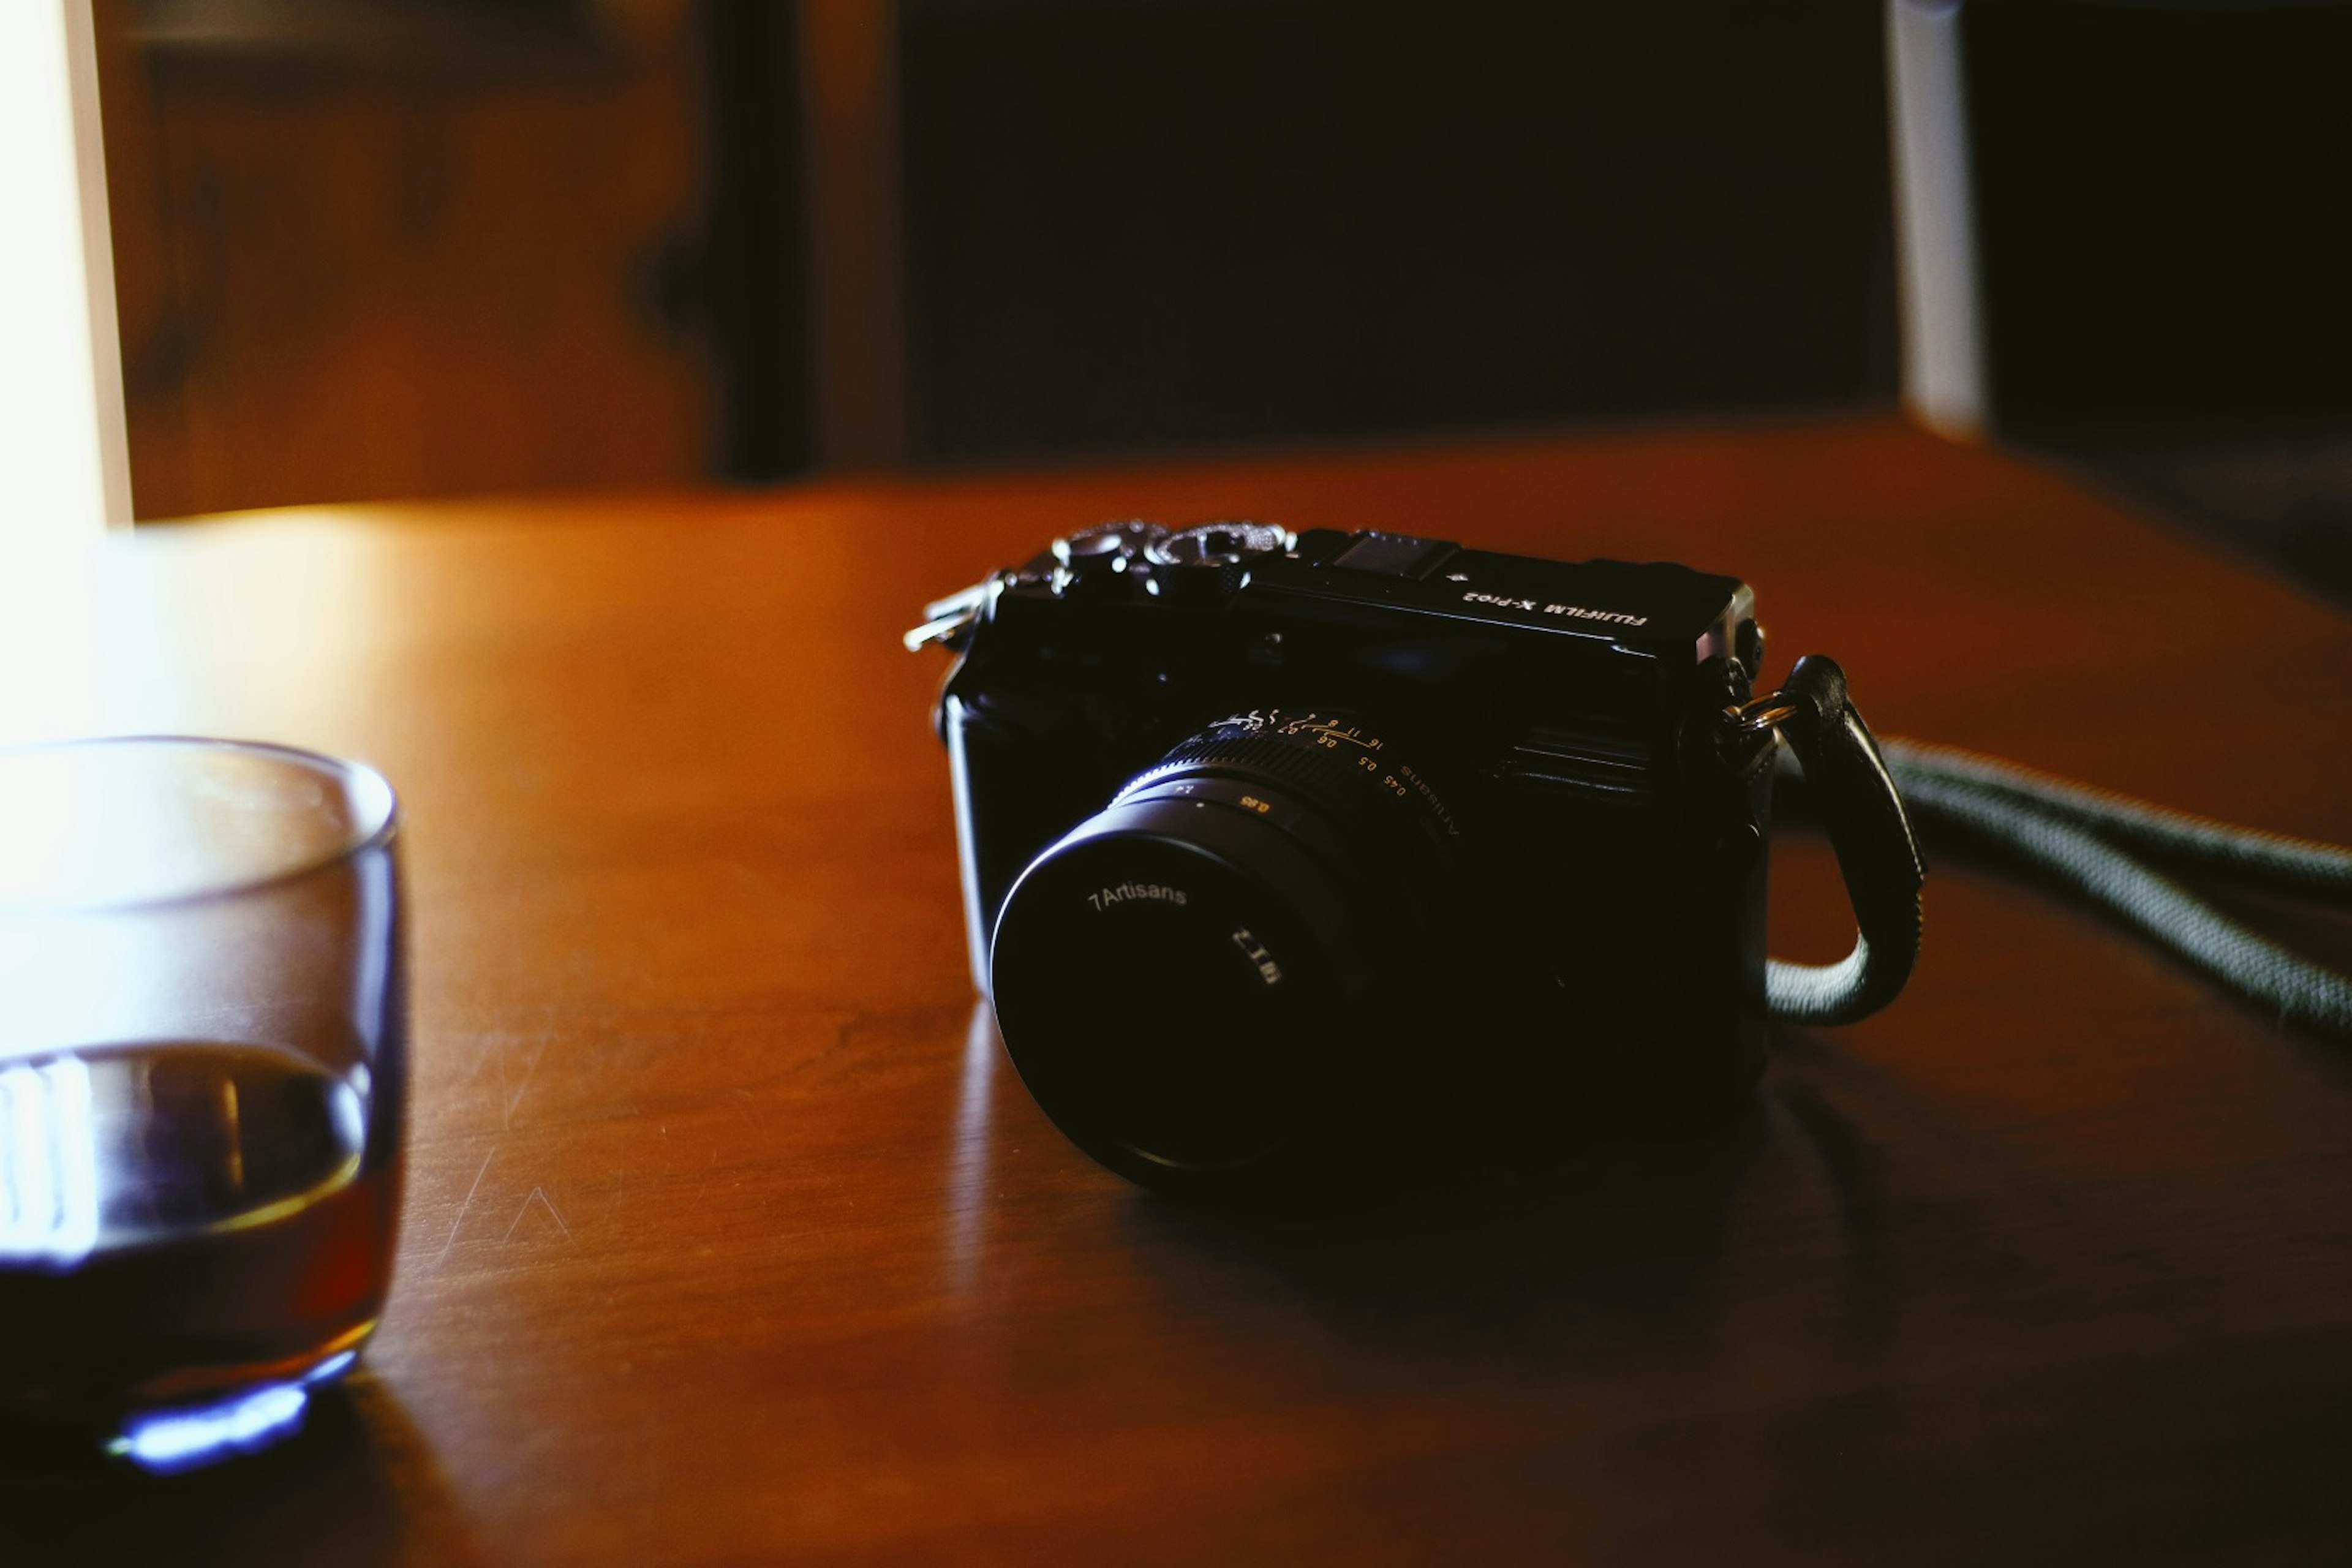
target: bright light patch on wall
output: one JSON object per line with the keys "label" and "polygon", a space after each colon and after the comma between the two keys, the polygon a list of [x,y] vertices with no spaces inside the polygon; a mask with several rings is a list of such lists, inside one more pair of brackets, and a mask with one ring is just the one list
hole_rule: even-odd
{"label": "bright light patch on wall", "polygon": [[1989,384],[1983,355],[1982,305],[1978,263],[1959,0],[1887,0],[1885,23],[1903,342],[1904,400],[1913,415],[1929,427],[1958,440],[1981,435],[1988,416]]}
{"label": "bright light patch on wall", "polygon": [[0,249],[0,542],[37,532],[89,531],[130,517],[119,352],[99,123],[95,44],[89,0],[10,0],[0,7],[0,216],[9,239]]}
{"label": "bright light patch on wall", "polygon": [[89,0],[0,0],[0,741],[71,732],[88,721],[93,635],[90,551],[107,526],[131,521],[131,499],[99,111],[95,39]]}

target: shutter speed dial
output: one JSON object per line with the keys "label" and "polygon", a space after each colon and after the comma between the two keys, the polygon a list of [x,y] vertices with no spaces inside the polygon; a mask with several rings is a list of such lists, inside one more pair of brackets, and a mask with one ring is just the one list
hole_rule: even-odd
{"label": "shutter speed dial", "polygon": [[1287,531],[1273,524],[1243,521],[1205,522],[1160,538],[1150,544],[1145,554],[1153,566],[1155,586],[1163,596],[1177,600],[1222,598],[1239,588],[1253,560],[1288,549],[1292,541]]}

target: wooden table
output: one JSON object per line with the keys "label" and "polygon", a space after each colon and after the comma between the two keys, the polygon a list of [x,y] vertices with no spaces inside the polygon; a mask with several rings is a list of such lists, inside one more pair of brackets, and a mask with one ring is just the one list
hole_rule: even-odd
{"label": "wooden table", "polygon": [[[768,493],[340,508],[148,530],[114,553],[108,723],[263,736],[372,758],[404,792],[415,926],[415,1076],[408,1208],[391,1315],[349,1395],[278,1454],[170,1483],[6,1484],[0,1557],[358,1563],[1628,1563],[2341,1562],[2352,1557],[2352,1058],[2270,1023],[2083,911],[1947,857],[1935,868],[1924,966],[1894,1010],[1846,1031],[1786,1031],[1752,1115],[1729,1134],[1592,1150],[1546,1189],[1433,1201],[1323,1226],[1241,1225],[1144,1198],[1067,1148],[1006,1070],[964,975],[945,763],[926,721],[943,660],[899,650],[919,605],[1072,526],[1118,514],[1381,527],[1539,553],[1682,558],[1755,583],[1778,653],[1834,652],[1873,721],[2280,830],[2352,839],[2352,623],[2056,474],[1870,420],[1482,442],[1377,453],[817,486]],[[1781,845],[1775,945],[1826,958],[1846,929],[1824,851],[1794,835]],[[2256,913],[2316,953],[2352,960],[2347,921],[2263,906]]]}

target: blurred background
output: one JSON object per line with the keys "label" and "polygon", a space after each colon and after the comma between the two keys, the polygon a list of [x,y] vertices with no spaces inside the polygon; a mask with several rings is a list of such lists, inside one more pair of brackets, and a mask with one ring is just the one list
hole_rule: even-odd
{"label": "blurred background", "polygon": [[100,76],[134,504],[139,518],[383,497],[778,480],[809,473],[988,464],[1623,422],[1895,408],[1905,396],[1942,428],[2049,455],[2352,601],[2352,5],[1836,0],[1800,6],[1284,0],[97,0]]}

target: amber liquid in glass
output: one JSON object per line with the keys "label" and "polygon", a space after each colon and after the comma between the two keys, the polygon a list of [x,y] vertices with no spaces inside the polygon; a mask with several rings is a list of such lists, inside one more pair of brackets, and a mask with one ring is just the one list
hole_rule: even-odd
{"label": "amber liquid in glass", "polygon": [[299,1378],[361,1342],[375,1324],[386,1288],[398,1194],[397,1150],[370,1149],[366,1068],[340,1076],[289,1050],[247,1043],[177,1041],[92,1047],[0,1061],[0,1413],[110,1423],[130,1411],[182,1405],[269,1380]]}

